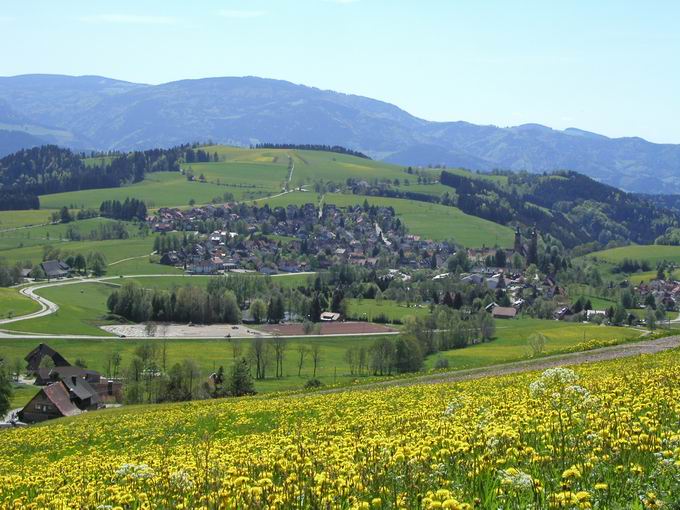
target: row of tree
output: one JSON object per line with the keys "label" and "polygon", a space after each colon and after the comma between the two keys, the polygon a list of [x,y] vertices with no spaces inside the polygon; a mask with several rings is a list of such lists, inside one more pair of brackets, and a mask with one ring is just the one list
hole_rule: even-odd
{"label": "row of tree", "polygon": [[100,212],[101,216],[125,221],[133,221],[131,220],[146,221],[147,209],[144,202],[135,198],[130,198],[128,197],[122,202],[118,200],[105,200],[100,206]]}
{"label": "row of tree", "polygon": [[340,146],[336,145],[310,144],[275,143],[259,143],[261,144],[251,145],[251,148],[260,149],[278,149],[301,150],[306,150],[331,152],[350,155],[366,159],[370,159],[368,156],[360,152]]}

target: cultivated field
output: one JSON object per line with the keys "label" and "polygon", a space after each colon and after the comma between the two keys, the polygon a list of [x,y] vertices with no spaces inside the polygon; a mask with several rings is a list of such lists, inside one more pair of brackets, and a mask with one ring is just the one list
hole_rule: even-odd
{"label": "cultivated field", "polygon": [[137,508],[139,503],[149,507],[297,508],[452,509],[493,508],[671,508],[680,498],[680,442],[677,425],[680,420],[680,359],[677,351],[563,369],[447,384],[420,385],[320,395],[253,398],[128,408],[83,415],[37,427],[3,432],[3,447],[0,451],[0,504],[9,508],[34,503],[41,508]]}

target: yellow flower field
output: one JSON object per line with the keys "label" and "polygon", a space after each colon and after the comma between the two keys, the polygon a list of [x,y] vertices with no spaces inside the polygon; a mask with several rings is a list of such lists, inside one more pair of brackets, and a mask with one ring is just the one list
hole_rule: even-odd
{"label": "yellow flower field", "polygon": [[676,351],[580,367],[450,384],[412,386],[299,397],[291,396],[216,401],[104,411],[23,430],[0,431],[0,508],[87,508],[110,509],[165,508],[243,508],[450,509],[605,508],[609,509],[678,508],[680,497],[680,352]]}

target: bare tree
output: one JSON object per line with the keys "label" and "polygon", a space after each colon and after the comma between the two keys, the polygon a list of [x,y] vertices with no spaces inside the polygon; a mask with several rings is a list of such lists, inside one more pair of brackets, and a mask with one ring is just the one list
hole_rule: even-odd
{"label": "bare tree", "polygon": [[232,340],[231,342],[232,352],[232,356],[235,361],[241,357],[242,357],[242,345],[240,340]]}
{"label": "bare tree", "polygon": [[279,378],[283,377],[283,364],[286,348],[287,350],[287,343],[286,339],[281,337],[277,335],[274,339],[273,342],[276,364],[276,377]]}
{"label": "bare tree", "polygon": [[321,361],[321,345],[317,342],[313,342],[311,349],[311,353],[313,364],[313,377],[315,378],[317,373],[317,369]]}
{"label": "bare tree", "polygon": [[266,378],[266,371],[270,358],[270,347],[268,342],[259,336],[252,341],[249,355],[252,362],[251,364],[255,366],[256,370],[256,379],[261,380]]}
{"label": "bare tree", "polygon": [[357,371],[358,359],[358,350],[355,346],[346,350],[345,355],[345,360],[347,361],[350,371],[350,375],[355,375]]}
{"label": "bare tree", "polygon": [[308,346],[300,342],[297,347],[298,361],[297,359],[298,373],[298,378],[301,374],[301,371],[303,367],[304,361],[308,354],[309,354],[309,350]]}

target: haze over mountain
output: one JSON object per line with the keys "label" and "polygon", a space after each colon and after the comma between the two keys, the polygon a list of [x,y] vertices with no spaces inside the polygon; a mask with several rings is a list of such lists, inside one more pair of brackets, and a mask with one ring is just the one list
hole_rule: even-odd
{"label": "haze over mountain", "polygon": [[680,193],[680,145],[650,143],[640,138],[611,138],[574,128],[561,131],[535,124],[504,128],[477,125],[465,122],[432,122],[415,117],[391,104],[364,97],[327,91],[283,81],[250,77],[234,77],[185,80],[158,85],[137,84],[96,76],[24,75],[0,78],[0,155],[43,143],[53,143],[81,150],[139,149],[170,146],[193,141],[207,141],[243,145],[265,142],[284,143],[337,144],[369,154],[374,158],[405,165],[442,164],[486,171],[494,168],[540,172],[562,169],[574,170],[625,190],[652,193]]}

